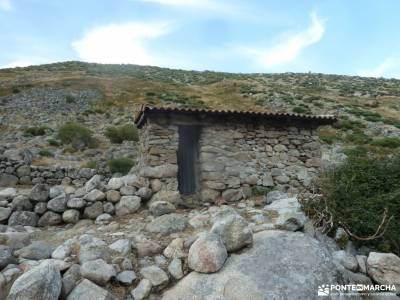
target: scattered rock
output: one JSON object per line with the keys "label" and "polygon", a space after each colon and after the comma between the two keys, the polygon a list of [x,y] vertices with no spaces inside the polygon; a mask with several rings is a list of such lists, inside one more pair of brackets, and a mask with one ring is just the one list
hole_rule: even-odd
{"label": "scattered rock", "polygon": [[137,287],[131,291],[131,294],[134,299],[135,300],[142,300],[146,298],[150,293],[152,287],[152,283],[147,279],[142,279],[139,283]]}
{"label": "scattered rock", "polygon": [[64,274],[62,280],[61,298],[65,300],[70,293],[76,286],[79,281],[80,279],[81,281],[80,266],[77,264],[73,264]]}
{"label": "scattered rock", "polygon": [[17,194],[17,190],[14,188],[7,188],[0,190],[0,201],[8,201],[14,198]]}
{"label": "scattered rock", "polygon": [[95,219],[103,213],[103,204],[100,202],[95,202],[90,206],[85,207],[84,212],[84,217],[87,218],[91,219]]}
{"label": "scattered rock", "polygon": [[81,269],[80,269],[82,277],[86,278],[92,281],[97,284],[101,285],[105,285],[111,278],[116,276],[116,274],[115,270],[112,265],[107,264],[103,259],[95,259],[97,260],[88,261],[82,264]]}
{"label": "scattered rock", "polygon": [[246,220],[237,214],[231,214],[217,219],[214,224],[211,230],[212,233],[218,234],[221,238],[228,252],[236,251],[246,246],[251,244],[253,240],[253,234]]}
{"label": "scattered rock", "polygon": [[123,271],[118,274],[116,278],[118,282],[124,285],[129,285],[133,283],[136,279],[137,278],[135,273],[134,271],[126,270],[128,271]]}
{"label": "scattered rock", "polygon": [[189,250],[188,260],[188,264],[190,268],[198,272],[203,273],[210,273],[217,272],[223,265],[227,257],[227,251],[225,246],[222,240],[219,235],[211,233],[207,233],[200,236],[192,245]]}
{"label": "scattered rock", "polygon": [[89,300],[117,300],[117,298],[115,297],[106,290],[86,279],[83,279],[72,291],[69,295],[68,294],[67,300],[80,300],[84,299]]}
{"label": "scattered rock", "polygon": [[184,250],[184,239],[180,238],[176,238],[164,249],[163,253],[165,257],[170,258],[182,258],[187,256]]}
{"label": "scattered rock", "polygon": [[70,208],[75,209],[79,209],[85,207],[86,203],[83,199],[79,198],[72,198],[67,201],[67,207]]}
{"label": "scattered rock", "polygon": [[6,221],[9,217],[11,215],[12,209],[7,207],[0,207],[0,223]]}
{"label": "scattered rock", "polygon": [[103,201],[106,197],[106,195],[101,191],[97,189],[93,189],[87,194],[82,199],[90,202]]}
{"label": "scattered rock", "polygon": [[120,178],[111,178],[108,183],[106,188],[108,189],[106,190],[119,190],[124,184],[123,180]]}
{"label": "scattered rock", "polygon": [[32,204],[29,200],[28,196],[24,195],[19,195],[15,197],[12,202],[12,206],[13,210],[22,211],[30,211],[33,209],[33,205]]}
{"label": "scattered rock", "polygon": [[268,192],[266,196],[265,197],[265,202],[266,204],[270,204],[277,200],[279,200],[283,199],[288,198],[288,197],[287,193],[282,192],[278,190],[276,190]]}
{"label": "scattered rock", "polygon": [[85,192],[88,193],[92,191],[92,190],[100,187],[101,185],[101,176],[99,175],[94,175],[91,179],[87,181],[84,187]]}
{"label": "scattered rock", "polygon": [[119,192],[115,190],[110,190],[106,192],[106,197],[107,201],[109,201],[113,203],[117,203],[121,198],[121,196],[120,192]]}
{"label": "scattered rock", "polygon": [[61,194],[55,198],[50,200],[47,204],[47,208],[52,211],[55,212],[61,213],[65,211],[67,203],[67,198],[65,194]]}
{"label": "scattered rock", "polygon": [[338,250],[340,251],[336,251],[332,254],[335,261],[336,261],[347,269],[351,271],[356,272],[358,269],[358,263],[356,258],[352,255],[343,250]]}
{"label": "scattered rock", "polygon": [[80,213],[78,210],[72,209],[68,209],[70,210],[67,210],[63,213],[62,218],[65,223],[75,224],[79,221],[80,217]]}
{"label": "scattered rock", "polygon": [[150,266],[141,269],[140,272],[142,276],[150,281],[152,285],[153,286],[157,287],[165,284],[168,283],[169,279],[167,274],[160,268],[156,266]]}
{"label": "scattered rock", "polygon": [[131,241],[128,239],[120,239],[110,245],[109,248],[119,253],[124,256],[127,256],[131,251]]}
{"label": "scattered rock", "polygon": [[147,224],[146,229],[148,231],[154,233],[160,233],[164,235],[169,234],[176,232],[182,231],[186,228],[187,224],[187,221],[185,217],[178,214],[173,213],[160,216],[154,219],[151,223]]}
{"label": "scattered rock", "polygon": [[291,231],[296,231],[302,228],[306,222],[307,218],[301,208],[301,206],[296,197],[291,198],[287,198],[276,200],[271,204],[264,207],[264,209],[269,217],[273,220],[276,229],[281,229]]}
{"label": "scattered rock", "polygon": [[48,244],[41,241],[34,241],[29,245],[19,250],[15,251],[15,255],[20,257],[22,258],[36,260],[41,260],[50,258],[53,250]]}
{"label": "scattered rock", "polygon": [[0,271],[8,265],[15,262],[15,260],[12,254],[12,249],[9,247],[4,245],[0,245]]}
{"label": "scattered rock", "polygon": [[150,202],[149,208],[150,212],[154,215],[156,216],[160,216],[166,214],[174,212],[176,210],[175,206],[171,203],[166,201],[155,201],[151,203]]}
{"label": "scattered rock", "polygon": [[176,279],[178,280],[182,278],[184,275],[182,269],[182,261],[178,258],[174,258],[169,265],[168,268],[169,273]]}

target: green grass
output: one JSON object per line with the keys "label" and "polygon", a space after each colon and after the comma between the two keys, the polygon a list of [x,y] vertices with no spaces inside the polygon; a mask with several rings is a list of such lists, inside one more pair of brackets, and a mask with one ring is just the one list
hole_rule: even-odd
{"label": "green grass", "polygon": [[381,138],[378,138],[373,140],[370,144],[376,146],[387,148],[393,148],[391,149],[399,148],[400,146],[400,138],[396,137],[385,137]]}
{"label": "green grass", "polygon": [[40,126],[38,127],[30,127],[25,130],[23,135],[26,137],[41,136],[45,135],[48,128],[45,126]]}
{"label": "green grass", "polygon": [[40,156],[45,157],[54,157],[54,153],[49,150],[45,149],[41,149],[38,153]]}

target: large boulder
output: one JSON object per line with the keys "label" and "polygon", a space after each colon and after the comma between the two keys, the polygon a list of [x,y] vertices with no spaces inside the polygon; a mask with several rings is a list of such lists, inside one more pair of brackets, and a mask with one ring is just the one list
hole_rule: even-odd
{"label": "large boulder", "polygon": [[152,286],[161,286],[167,284],[169,280],[168,276],[162,269],[157,266],[149,266],[141,269],[140,272],[143,277],[149,280],[152,284]]}
{"label": "large boulder", "polygon": [[208,233],[200,236],[192,245],[189,250],[188,260],[188,264],[190,268],[198,272],[205,273],[211,273],[216,272],[221,269],[224,263],[227,258],[227,251],[220,236],[212,233]]}
{"label": "large boulder", "polygon": [[101,187],[102,182],[101,181],[102,178],[101,175],[94,175],[91,179],[87,181],[84,187],[84,191],[87,193],[88,193],[94,189]]}
{"label": "large boulder", "polygon": [[332,284],[338,283],[337,270],[329,252],[316,240],[309,236],[299,232],[294,232],[272,230],[255,233],[253,246],[240,254],[232,254],[227,260],[224,266],[218,273],[210,274],[204,274],[192,272],[181,280],[172,288],[164,293],[163,300],[204,299],[250,299],[254,300],[271,299],[318,299],[317,292],[319,286],[327,283]]}
{"label": "large boulder", "polygon": [[384,253],[370,252],[367,261],[367,272],[370,277],[376,282],[383,285],[390,284],[390,285],[394,284],[396,286],[396,290],[400,292],[400,258],[396,255],[392,253]]}
{"label": "large boulder", "polygon": [[237,214],[231,214],[218,218],[217,218],[211,230],[211,232],[218,234],[221,238],[226,247],[228,252],[236,251],[246,246],[251,244],[253,239],[253,234],[247,222],[244,218]]}
{"label": "large boulder", "polygon": [[104,212],[104,208],[102,202],[95,202],[90,206],[85,207],[84,212],[84,217],[87,218],[91,219],[95,219],[99,216]]}
{"label": "large boulder", "polygon": [[33,205],[32,204],[29,200],[28,196],[24,195],[19,195],[15,197],[12,202],[12,206],[13,210],[26,211],[30,211],[33,209]]}
{"label": "large boulder", "polygon": [[106,198],[106,194],[101,191],[97,189],[93,189],[87,194],[83,197],[83,199],[89,202],[102,201]]}
{"label": "large boulder", "polygon": [[124,185],[124,181],[120,178],[111,178],[106,186],[107,190],[118,190]]}
{"label": "large boulder", "polygon": [[37,214],[33,212],[23,211],[16,211],[11,214],[11,215],[8,220],[8,225],[11,226],[21,225],[24,226],[30,226],[35,227],[38,223],[39,218]]}
{"label": "large boulder", "polygon": [[46,260],[37,266],[34,267],[19,277],[13,284],[9,293],[8,300],[24,300],[29,299],[52,300],[57,300],[60,294],[62,285],[60,272],[53,262]]}
{"label": "large boulder", "polygon": [[185,217],[178,214],[173,213],[160,216],[154,219],[151,223],[147,224],[146,229],[148,231],[152,233],[160,233],[164,235],[182,231],[186,228],[187,224],[187,221]]}
{"label": "large boulder", "polygon": [[83,279],[72,291],[69,295],[68,294],[67,300],[83,300],[81,299],[90,300],[116,300],[117,298],[115,297],[106,290],[86,279]]}
{"label": "large boulder", "polygon": [[0,207],[0,223],[1,223],[7,220],[11,214],[12,210],[11,208],[5,207]]}
{"label": "large boulder", "polygon": [[140,207],[141,201],[140,197],[134,196],[122,196],[120,200],[116,205],[116,214],[117,216],[121,216],[133,213],[137,211]]}

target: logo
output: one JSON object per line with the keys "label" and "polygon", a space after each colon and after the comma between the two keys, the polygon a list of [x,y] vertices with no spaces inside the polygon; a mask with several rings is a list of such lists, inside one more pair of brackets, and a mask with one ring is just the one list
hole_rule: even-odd
{"label": "logo", "polygon": [[330,292],[330,288],[329,285],[321,285],[319,286],[318,287],[318,293],[317,291],[318,296],[329,296]]}

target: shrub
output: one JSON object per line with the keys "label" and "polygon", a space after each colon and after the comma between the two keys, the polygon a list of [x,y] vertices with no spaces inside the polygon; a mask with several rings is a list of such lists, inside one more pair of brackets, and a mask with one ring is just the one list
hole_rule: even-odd
{"label": "shrub", "polygon": [[27,128],[24,132],[24,136],[27,137],[38,136],[42,136],[46,134],[46,131],[47,127],[43,126],[39,126],[41,127],[31,127]]}
{"label": "shrub", "polygon": [[66,103],[71,104],[71,103],[75,103],[76,101],[75,97],[74,97],[71,95],[67,95],[66,98]]}
{"label": "shrub", "polygon": [[384,138],[379,138],[372,141],[371,144],[371,145],[383,147],[388,148],[396,148],[400,147],[400,138],[396,137],[382,137]]}
{"label": "shrub", "polygon": [[366,144],[371,141],[371,138],[364,133],[365,132],[358,131],[354,131],[353,133],[346,135],[346,141],[351,142],[357,144]]}
{"label": "shrub", "polygon": [[331,233],[338,227],[343,225],[349,228],[351,232],[359,237],[367,237],[373,235],[377,230],[382,221],[382,216],[386,208],[388,212],[388,216],[392,216],[383,235],[376,239],[364,241],[353,239],[358,246],[365,245],[380,251],[391,251],[399,254],[400,236],[400,196],[400,156],[388,157],[382,157],[363,155],[355,155],[349,157],[347,161],[337,168],[327,171],[320,182],[320,186],[323,193],[323,201],[311,201],[305,202],[306,212],[311,216],[317,216],[316,212],[329,212],[326,219],[331,215],[333,219],[334,225],[331,229]]}
{"label": "shrub", "polygon": [[58,141],[54,139],[50,139],[47,141],[49,145],[54,146],[59,146],[60,145]]}
{"label": "shrub", "polygon": [[97,167],[97,162],[93,161],[90,161],[86,163],[81,167],[85,168],[96,169]]}
{"label": "shrub", "polygon": [[106,128],[105,135],[109,138],[112,143],[121,143],[126,140],[129,141],[137,141],[138,139],[138,134],[137,129],[134,125],[128,124],[118,127],[110,127]]}
{"label": "shrub", "polygon": [[292,111],[295,113],[302,114],[310,114],[311,112],[309,108],[307,107],[299,106],[295,106],[297,107],[294,107]]}
{"label": "shrub", "polygon": [[115,158],[117,159],[112,159],[107,162],[109,168],[111,172],[112,173],[116,173],[127,174],[130,170],[135,164],[135,163],[132,159],[128,158]]}
{"label": "shrub", "polygon": [[270,187],[256,186],[254,186],[252,189],[252,196],[263,196],[267,194],[268,193],[274,189]]}
{"label": "shrub", "polygon": [[49,150],[45,149],[41,149],[38,153],[40,156],[45,157],[54,157],[54,154]]}
{"label": "shrub", "polygon": [[62,144],[70,144],[76,149],[80,149],[81,145],[85,147],[91,147],[95,146],[95,141],[90,130],[80,124],[72,122],[70,122],[63,125],[59,128],[57,138],[60,140]]}

